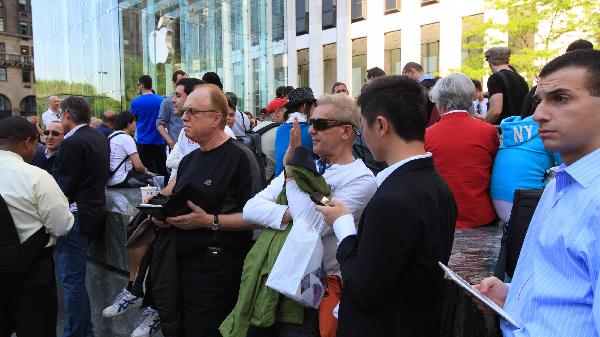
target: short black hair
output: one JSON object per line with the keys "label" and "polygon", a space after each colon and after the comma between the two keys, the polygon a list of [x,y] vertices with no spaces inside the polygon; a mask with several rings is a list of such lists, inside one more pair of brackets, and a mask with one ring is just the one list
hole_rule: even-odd
{"label": "short black hair", "polygon": [[195,78],[185,78],[181,79],[176,83],[176,87],[181,85],[184,87],[184,91],[186,95],[190,95],[191,93],[197,85],[206,83],[205,81]]}
{"label": "short black hair", "polygon": [[403,68],[402,72],[404,73],[405,72],[409,69],[412,69],[418,72],[423,72],[424,70],[422,66],[418,63],[414,62],[408,62]]}
{"label": "short black hair", "polygon": [[116,115],[114,123],[114,130],[121,130],[126,129],[128,125],[136,120],[136,118],[133,114],[128,111],[122,111],[122,112],[117,115]]}
{"label": "short black hair", "polygon": [[583,39],[579,39],[570,43],[566,50],[566,52],[571,52],[577,50],[589,50],[593,49],[593,45],[594,44],[589,41]]}
{"label": "short black hair", "polygon": [[481,81],[480,81],[476,79],[471,79],[476,89],[476,91],[483,91],[482,85]]}
{"label": "short black hair", "polygon": [[142,84],[143,85],[145,89],[150,90],[152,89],[152,78],[148,75],[141,75],[138,80],[138,84]]}
{"label": "short black hair", "polygon": [[276,98],[282,98],[288,95],[290,91],[294,89],[294,87],[292,86],[281,86],[276,89]]}
{"label": "short black hair", "polygon": [[72,119],[74,123],[78,124],[89,124],[91,119],[91,108],[88,102],[81,96],[71,96],[61,101],[61,110],[65,113],[67,111],[71,113]]}
{"label": "short black hair", "polygon": [[208,83],[209,84],[213,84],[220,88],[222,91],[223,89],[223,85],[219,76],[214,72],[208,72],[203,75],[202,80]]}
{"label": "short black hair", "polygon": [[369,68],[366,72],[367,74],[367,78],[376,78],[387,75],[386,74],[385,71],[378,67],[374,67],[370,69]]}
{"label": "short black hair", "polygon": [[586,71],[587,78],[585,82],[590,95],[600,97],[600,51],[596,50],[576,50],[560,56],[551,61],[543,67],[539,75],[540,78],[545,77],[555,72],[568,67],[584,68]]}
{"label": "short black hair", "polygon": [[369,83],[360,95],[357,102],[361,110],[361,115],[367,121],[368,125],[372,125],[378,116],[383,116],[390,122],[394,129],[396,134],[405,141],[424,141],[426,123],[424,111],[425,107],[425,99],[420,85],[415,81],[407,76],[401,75],[391,75],[378,78]]}
{"label": "short black hair", "polygon": [[178,75],[188,76],[187,75],[183,70],[178,70],[174,72],[172,76],[172,81],[173,83],[177,82],[177,79]]}
{"label": "short black hair", "polygon": [[226,92],[225,95],[229,107],[233,109],[236,109],[238,102],[238,98],[235,93],[231,92]]}
{"label": "short black hair", "polygon": [[34,141],[38,141],[38,133],[35,125],[31,123],[21,116],[10,116],[0,120],[0,144],[5,145],[16,145],[28,139]]}

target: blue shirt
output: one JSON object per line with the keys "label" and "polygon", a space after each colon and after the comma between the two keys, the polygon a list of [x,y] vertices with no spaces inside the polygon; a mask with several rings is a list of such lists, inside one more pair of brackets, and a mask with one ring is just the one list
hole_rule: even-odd
{"label": "blue shirt", "polygon": [[301,135],[301,145],[306,147],[310,150],[312,159],[316,159],[317,157],[312,151],[312,138],[308,132],[310,125],[306,123],[307,117],[299,113],[290,113],[287,121],[279,126],[276,131],[275,146],[275,176],[278,176],[283,170],[283,160],[288,147],[289,147],[290,135],[290,131],[293,127],[293,118],[298,116]]}
{"label": "blue shirt", "polygon": [[523,326],[519,330],[501,319],[501,326],[504,336],[518,336],[587,337],[600,336],[600,168],[600,148],[567,166],[561,164],[553,181],[548,184],[536,209],[524,242],[514,276],[503,308]]}
{"label": "blue shirt", "polygon": [[156,127],[162,125],[166,128],[167,132],[173,141],[177,142],[178,137],[183,125],[182,119],[174,114],[175,108],[172,102],[174,95],[171,95],[164,99],[160,106],[158,118],[156,120]]}
{"label": "blue shirt", "polygon": [[161,104],[163,100],[163,97],[155,94],[144,94],[134,99],[131,104],[130,112],[137,118],[136,127],[136,136],[138,144],[153,144],[157,145],[166,144],[156,127],[156,122]]}
{"label": "blue shirt", "polygon": [[100,132],[106,136],[107,138],[113,131],[105,124],[103,123],[97,127],[96,130]]}

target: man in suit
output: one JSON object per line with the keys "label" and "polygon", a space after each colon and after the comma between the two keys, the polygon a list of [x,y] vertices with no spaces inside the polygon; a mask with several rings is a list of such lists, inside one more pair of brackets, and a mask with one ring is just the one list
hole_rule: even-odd
{"label": "man in suit", "polygon": [[57,151],[64,138],[64,133],[61,121],[51,121],[44,132],[46,144],[46,147],[38,145],[35,155],[31,164],[45,170],[52,175],[52,169],[56,156]]}
{"label": "man in suit", "polygon": [[87,251],[93,236],[103,229],[105,202],[105,187],[109,173],[108,143],[105,136],[87,125],[90,121],[90,107],[83,97],[75,96],[65,99],[61,104],[62,112],[61,121],[66,134],[59,148],[53,169],[53,175],[69,201],[69,207],[75,218],[72,230],[66,236],[59,238],[57,246],[57,272],[59,281],[64,289],[64,299],[66,310],[66,319],[63,336],[93,336],[89,299],[85,283]]}
{"label": "man in suit", "polygon": [[339,315],[338,337],[358,336],[362,337],[411,336],[426,337],[439,335],[443,282],[443,272],[436,263],[440,261],[447,264],[452,246],[457,209],[450,189],[435,169],[431,154],[424,151],[425,119],[423,115],[424,103],[420,86],[407,76],[387,76],[373,80],[367,85],[357,101],[361,109],[363,133],[376,161],[385,161],[390,165],[377,175],[378,190],[366,206],[356,232],[352,216],[345,205],[334,200],[331,206],[315,206],[324,214],[326,222],[332,224],[339,242],[337,257],[341,267],[343,287]]}

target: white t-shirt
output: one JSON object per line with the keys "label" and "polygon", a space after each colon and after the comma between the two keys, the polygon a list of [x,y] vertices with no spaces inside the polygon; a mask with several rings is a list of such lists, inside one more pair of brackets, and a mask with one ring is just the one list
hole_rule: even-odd
{"label": "white t-shirt", "polygon": [[60,115],[54,112],[50,109],[49,109],[43,113],[42,116],[42,121],[44,125],[45,128],[48,128],[49,124],[53,122],[54,121],[60,121]]}
{"label": "white t-shirt", "polygon": [[136,146],[135,142],[132,137],[119,131],[114,131],[109,137],[114,135],[115,133],[120,132],[121,134],[114,136],[110,141],[110,170],[112,171],[116,169],[118,165],[122,162],[124,158],[128,158],[108,181],[106,185],[112,186],[120,183],[124,181],[129,171],[133,170],[133,166],[129,157],[130,155],[138,152]]}

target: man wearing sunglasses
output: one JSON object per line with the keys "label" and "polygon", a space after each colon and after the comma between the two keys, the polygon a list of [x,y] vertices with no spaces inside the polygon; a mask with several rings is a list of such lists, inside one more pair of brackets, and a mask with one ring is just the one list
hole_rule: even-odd
{"label": "man wearing sunglasses", "polygon": [[36,151],[35,156],[31,164],[45,170],[51,174],[52,172],[52,168],[55,158],[56,152],[64,137],[63,127],[60,121],[51,121],[47,126],[46,130],[43,133],[45,137],[46,143],[46,147],[38,147]]}

